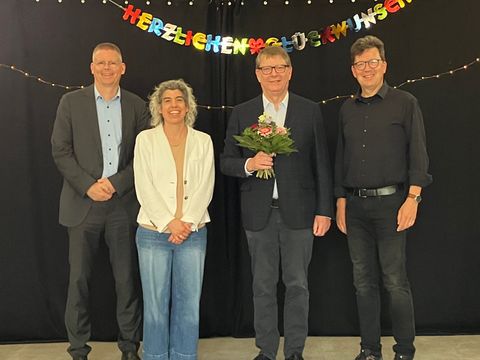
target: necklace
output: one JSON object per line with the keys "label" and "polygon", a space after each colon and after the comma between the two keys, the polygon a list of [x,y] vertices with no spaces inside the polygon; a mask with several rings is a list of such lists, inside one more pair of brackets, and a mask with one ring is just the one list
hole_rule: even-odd
{"label": "necklace", "polygon": [[170,135],[170,136],[165,133],[170,146],[174,147],[178,147],[183,144],[184,141],[186,136],[186,127],[183,127],[180,131],[179,135],[175,138],[174,137]]}

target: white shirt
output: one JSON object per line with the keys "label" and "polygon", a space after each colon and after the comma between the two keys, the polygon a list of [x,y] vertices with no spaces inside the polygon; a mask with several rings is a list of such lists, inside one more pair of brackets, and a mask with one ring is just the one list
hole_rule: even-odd
{"label": "white shirt", "polygon": [[[280,103],[278,109],[275,109],[275,105],[267,99],[263,93],[262,96],[264,110],[264,114],[270,117],[276,124],[278,126],[284,127],[287,112],[289,96],[288,91],[286,96]],[[278,192],[277,183],[275,179],[274,184],[274,188],[272,198],[278,199]],[[248,172],[246,165],[249,159],[245,163],[245,171],[249,177],[254,173],[252,172]]]}

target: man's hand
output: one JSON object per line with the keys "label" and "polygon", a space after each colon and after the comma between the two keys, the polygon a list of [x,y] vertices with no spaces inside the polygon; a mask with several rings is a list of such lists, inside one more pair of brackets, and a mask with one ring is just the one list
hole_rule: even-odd
{"label": "man's hand", "polygon": [[186,240],[192,231],[191,228],[191,224],[189,223],[184,222],[179,219],[173,219],[167,226],[171,233],[169,237],[168,241],[173,243],[174,244],[178,245],[182,243]]}
{"label": "man's hand", "polygon": [[108,178],[102,178],[97,180],[97,183],[99,183],[103,186],[102,187],[104,190],[112,195],[116,192],[116,190],[113,185]]}
{"label": "man's hand", "polygon": [[342,233],[347,234],[346,221],[346,198],[339,198],[338,197],[336,205],[337,203],[336,220],[338,229],[342,232]]}
{"label": "man's hand", "polygon": [[329,217],[318,215],[316,215],[314,219],[313,228],[313,234],[316,236],[320,237],[325,235],[329,229],[331,224],[331,220]]}
{"label": "man's hand", "polygon": [[[402,231],[409,228],[414,225],[416,219],[418,207],[418,203],[413,198],[407,197],[405,201],[400,208],[397,215],[397,225],[398,223],[397,231]],[[409,190],[409,194],[413,194],[418,196],[421,194],[422,188],[419,186],[414,185],[410,185]]]}
{"label": "man's hand", "polygon": [[398,223],[397,232],[402,231],[407,229],[414,225],[416,218],[418,208],[418,204],[415,200],[411,198],[407,198],[400,208],[398,212],[397,219],[397,225]]}
{"label": "man's hand", "polygon": [[246,168],[249,172],[253,172],[258,170],[267,169],[271,169],[273,165],[273,156],[260,151],[252,158],[251,158],[247,161]]}
{"label": "man's hand", "polygon": [[113,194],[110,192],[107,186],[99,182],[95,182],[97,183],[92,184],[86,193],[92,200],[97,201],[105,201],[110,200]]}

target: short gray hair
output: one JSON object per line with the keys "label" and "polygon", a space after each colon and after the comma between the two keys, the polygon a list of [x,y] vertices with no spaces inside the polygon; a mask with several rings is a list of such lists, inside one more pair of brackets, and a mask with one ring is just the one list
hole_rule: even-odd
{"label": "short gray hair", "polygon": [[160,113],[163,94],[168,90],[179,90],[183,96],[188,109],[184,121],[186,125],[193,127],[197,116],[197,107],[196,100],[193,94],[193,91],[190,85],[186,83],[183,79],[178,79],[174,80],[165,81],[156,86],[153,93],[149,97],[149,106],[152,117],[151,124],[154,128],[160,124],[163,124],[164,120],[162,114]]}
{"label": "short gray hair", "polygon": [[122,54],[120,49],[116,44],[108,42],[104,42],[97,45],[96,45],[92,52],[92,62],[96,52],[100,50],[112,50],[118,53],[121,61],[123,62],[122,58]]}
{"label": "short gray hair", "polygon": [[260,51],[256,58],[256,68],[258,69],[260,66],[261,60],[264,58],[268,58],[276,56],[279,56],[283,58],[287,65],[291,66],[291,61],[290,57],[287,52],[283,47],[277,46],[268,46],[266,47]]}
{"label": "short gray hair", "polygon": [[373,48],[377,48],[379,52],[380,56],[383,61],[386,61],[384,43],[380,39],[376,37],[371,35],[366,36],[358,39],[353,43],[350,50],[351,58],[352,65],[355,61],[355,56],[362,54],[366,50]]}

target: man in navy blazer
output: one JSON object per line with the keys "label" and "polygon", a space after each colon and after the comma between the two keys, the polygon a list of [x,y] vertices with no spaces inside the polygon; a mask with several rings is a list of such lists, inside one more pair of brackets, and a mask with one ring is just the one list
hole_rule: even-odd
{"label": "man in navy blazer", "polygon": [[[303,359],[302,355],[308,330],[309,293],[307,279],[314,236],[322,236],[329,230],[332,214],[332,193],[331,172],[322,115],[318,104],[289,92],[288,87],[292,72],[291,61],[286,51],[280,47],[267,47],[260,52],[256,60],[256,75],[262,89],[263,94],[234,108],[228,125],[224,151],[221,157],[221,169],[224,174],[240,178],[241,212],[252,262],[254,307],[254,325],[256,336],[256,346],[261,350],[255,360],[275,360],[280,338],[277,321],[277,288],[279,264],[282,268],[282,279],[286,288],[284,310],[284,356],[289,360]],[[261,152],[256,153],[238,146],[232,135],[239,135],[247,127],[251,126],[263,112],[279,125],[289,128],[297,151],[289,155],[272,155]],[[274,167],[276,178],[262,179],[255,177],[255,171]]]}
{"label": "man in navy blazer", "polygon": [[139,208],[133,185],[133,152],[136,135],[147,126],[149,115],[145,102],[133,93],[120,89],[119,84],[126,67],[122,60],[120,49],[112,43],[102,43],[95,47],[92,57],[91,69],[94,79],[94,84],[83,89],[65,94],[60,101],[51,140],[53,158],[64,179],[60,200],[59,222],[68,228],[70,274],[65,319],[70,346],[68,351],[74,360],[86,360],[91,348],[86,344],[90,339],[89,300],[89,284],[93,271],[93,260],[103,238],[107,246],[114,279],[117,299],[118,345],[122,353],[122,360],[136,360],[141,333],[141,302],[139,296],[137,255],[135,245],[136,216]]}

